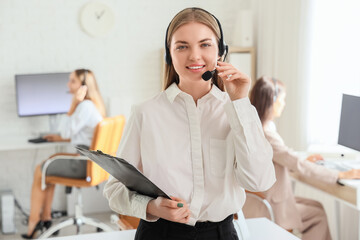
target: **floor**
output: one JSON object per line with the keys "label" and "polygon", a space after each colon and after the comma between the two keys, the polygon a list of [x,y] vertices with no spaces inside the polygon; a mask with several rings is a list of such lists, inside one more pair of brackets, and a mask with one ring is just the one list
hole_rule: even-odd
{"label": "floor", "polygon": [[[25,219],[25,217],[21,215],[17,214],[15,218],[16,232],[15,234],[4,234],[0,231],[0,239],[3,240],[7,240],[22,239],[20,235],[27,232],[27,227],[23,222]],[[111,222],[111,215],[115,213],[109,212],[104,212],[106,213],[86,214],[87,217],[95,218],[100,221],[106,224],[115,230],[119,230],[116,224]],[[58,236],[64,236],[75,235],[76,233],[76,227],[74,226],[70,226],[61,230]],[[96,232],[96,228],[91,226],[87,226],[85,225],[81,227],[82,234],[83,233],[92,233]],[[53,220],[53,224],[55,224],[67,219],[69,218],[67,217],[64,217]]]}

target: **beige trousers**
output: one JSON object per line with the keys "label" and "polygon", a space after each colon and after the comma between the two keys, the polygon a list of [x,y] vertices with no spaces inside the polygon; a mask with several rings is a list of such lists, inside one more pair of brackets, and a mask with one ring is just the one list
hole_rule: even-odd
{"label": "beige trousers", "polygon": [[300,212],[303,225],[302,229],[299,229],[302,234],[302,240],[331,240],[331,237],[328,225],[327,217],[322,205],[318,202],[314,200],[296,197],[296,206]]}

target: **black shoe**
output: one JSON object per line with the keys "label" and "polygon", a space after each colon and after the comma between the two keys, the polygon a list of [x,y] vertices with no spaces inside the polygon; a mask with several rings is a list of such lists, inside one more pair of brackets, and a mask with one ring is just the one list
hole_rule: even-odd
{"label": "black shoe", "polygon": [[[43,224],[46,230],[48,230],[52,225],[52,221],[50,220],[46,221],[44,221]],[[58,235],[60,230],[58,230],[51,235],[56,236]]]}
{"label": "black shoe", "polygon": [[32,239],[36,236],[35,235],[37,232],[38,231],[42,232],[43,226],[43,222],[41,221],[39,221],[36,225],[31,234],[30,235],[24,234],[21,235],[22,238],[27,239]]}

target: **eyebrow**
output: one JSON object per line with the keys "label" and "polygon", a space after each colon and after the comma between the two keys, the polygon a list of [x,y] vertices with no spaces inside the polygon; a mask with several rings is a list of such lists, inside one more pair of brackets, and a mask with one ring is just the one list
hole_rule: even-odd
{"label": "eyebrow", "polygon": [[[177,43],[184,44],[188,44],[188,42],[180,40],[178,41],[176,41],[175,44],[179,44]],[[209,38],[205,38],[205,39],[199,41],[199,43],[206,42],[206,41],[210,41],[213,39]]]}

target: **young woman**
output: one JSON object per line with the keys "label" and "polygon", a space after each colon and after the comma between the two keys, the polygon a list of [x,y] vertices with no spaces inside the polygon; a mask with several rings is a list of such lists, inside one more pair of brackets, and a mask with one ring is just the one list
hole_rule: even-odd
{"label": "young woman", "polygon": [[[48,135],[43,137],[50,141],[66,141],[70,142],[74,145],[80,145],[90,147],[95,127],[105,116],[105,109],[101,95],[100,95],[94,74],[89,70],[83,69],[79,69],[70,74],[68,85],[69,91],[74,96],[68,114],[68,124],[61,135]],[[27,234],[22,234],[22,238],[29,239],[34,237],[36,233],[44,228],[49,228],[51,225],[51,208],[54,192],[55,185],[49,183],[44,191],[41,188],[42,169],[43,163],[36,167],[33,181],[31,197],[31,205],[30,214],[28,222],[28,230]],[[68,159],[63,159],[52,162],[49,166],[46,174],[49,176],[60,176],[74,178],[86,178],[86,161],[80,161]],[[65,155],[78,155],[74,154],[59,153],[52,156]]]}
{"label": "young woman", "polygon": [[[250,78],[229,64],[219,61],[224,53],[225,46],[220,25],[216,18],[205,10],[197,8],[187,8],[177,14],[168,27],[166,39],[166,67],[165,90],[148,101],[135,107],[129,120],[117,154],[131,163],[169,195],[173,196],[171,200],[160,197],[154,199],[129,190],[121,183],[111,177],[105,186],[104,195],[108,198],[110,206],[115,212],[141,218],[135,239],[238,239],[232,221],[234,213],[240,211],[245,199],[244,188],[255,191],[267,190],[275,181],[271,147],[265,139],[259,119],[248,98]],[[204,81],[201,76],[206,72],[216,69],[210,81]]]}
{"label": "young woman", "polygon": [[[280,117],[285,106],[285,101],[286,93],[284,84],[280,81],[267,77],[261,77],[255,84],[250,94],[250,101],[256,108],[263,126],[264,132],[273,149],[273,159],[277,181],[269,190],[264,193],[273,208],[276,223],[286,229],[299,229],[302,234],[302,239],[315,239],[319,240],[331,239],[326,214],[322,206],[319,202],[312,200],[293,196],[289,171],[297,172],[304,176],[313,178],[319,181],[335,184],[339,178],[360,178],[360,170],[352,170],[345,172],[338,172],[313,163],[314,161],[323,159],[319,154],[310,155],[307,159],[300,159],[293,150],[287,147],[281,137],[277,132],[273,119]],[[263,216],[263,209],[254,202],[247,201],[243,209],[245,217],[254,217]]]}

